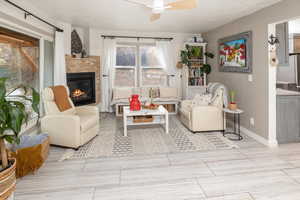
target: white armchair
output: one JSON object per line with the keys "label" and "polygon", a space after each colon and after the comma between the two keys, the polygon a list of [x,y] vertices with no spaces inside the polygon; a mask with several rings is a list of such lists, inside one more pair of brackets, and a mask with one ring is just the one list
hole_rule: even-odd
{"label": "white armchair", "polygon": [[[99,112],[97,107],[93,106],[88,106],[74,107],[74,105],[70,98],[68,98],[72,108],[63,112],[60,112],[54,100],[54,95],[51,88],[46,88],[43,92],[43,100],[45,111],[45,116],[41,120],[41,130],[44,132],[49,134],[50,139],[50,143],[55,145],[69,147],[76,149],[83,145],[89,141],[97,135],[99,130]],[[69,92],[68,88],[65,89]]]}
{"label": "white armchair", "polygon": [[180,115],[181,122],[189,129],[193,132],[197,132],[220,131],[224,131],[226,128],[226,121],[224,117],[223,106],[223,89],[219,89],[217,92],[217,96],[211,104],[203,106],[194,106],[192,102],[192,100],[185,100],[181,102]]}

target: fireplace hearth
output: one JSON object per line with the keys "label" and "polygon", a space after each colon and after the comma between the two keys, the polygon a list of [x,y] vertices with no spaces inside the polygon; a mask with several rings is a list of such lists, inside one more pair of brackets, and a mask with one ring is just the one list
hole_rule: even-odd
{"label": "fireplace hearth", "polygon": [[83,72],[81,73],[67,73],[67,84],[70,90],[70,96],[75,106],[78,106],[91,104],[96,103],[95,92],[95,72]]}

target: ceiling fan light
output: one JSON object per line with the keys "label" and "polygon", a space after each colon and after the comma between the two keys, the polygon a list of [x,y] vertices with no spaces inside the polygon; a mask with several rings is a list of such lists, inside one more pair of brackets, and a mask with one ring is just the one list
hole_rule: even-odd
{"label": "ceiling fan light", "polygon": [[154,0],[153,3],[153,8],[163,8],[164,6],[164,1],[162,0]]}

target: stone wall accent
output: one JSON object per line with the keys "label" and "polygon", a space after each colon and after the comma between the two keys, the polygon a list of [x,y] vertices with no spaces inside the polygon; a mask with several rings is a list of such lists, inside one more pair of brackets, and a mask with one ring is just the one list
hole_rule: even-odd
{"label": "stone wall accent", "polygon": [[90,56],[87,58],[74,58],[70,57],[72,56],[66,55],[66,67],[67,73],[71,73],[90,72],[95,72],[96,76],[95,78],[96,80],[96,104],[98,104],[100,103],[101,91],[100,86],[101,82],[100,73],[100,57],[98,56]]}

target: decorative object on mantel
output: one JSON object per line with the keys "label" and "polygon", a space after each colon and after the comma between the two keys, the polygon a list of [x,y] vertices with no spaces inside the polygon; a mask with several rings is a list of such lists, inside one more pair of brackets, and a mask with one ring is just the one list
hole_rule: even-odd
{"label": "decorative object on mantel", "polygon": [[71,34],[71,52],[72,56],[77,57],[75,58],[80,58],[82,57],[82,53],[83,49],[82,42],[76,30],[73,30]]}
{"label": "decorative object on mantel", "polygon": [[82,58],[87,58],[88,57],[87,53],[85,49],[83,49],[82,52]]}
{"label": "decorative object on mantel", "polygon": [[[10,92],[6,91],[6,82],[7,78],[0,78],[0,127],[2,127],[0,130],[0,145],[1,155],[0,178],[0,199],[6,199],[11,196],[15,189],[16,183],[15,169],[16,167],[16,159],[8,159],[7,151],[5,141],[9,143],[19,143],[20,139],[19,134],[21,131],[22,126],[28,119],[29,114],[26,110],[26,103],[23,102],[31,101],[32,110],[37,113],[39,112],[39,94],[35,90],[35,89],[23,86],[18,87]],[[14,92],[18,90],[24,94],[18,95],[14,95]],[[31,98],[28,98],[30,94]]]}
{"label": "decorative object on mantel", "polygon": [[231,110],[237,110],[238,106],[237,108],[237,104],[235,100],[235,95],[236,95],[235,91],[231,90],[233,91],[230,91],[230,104],[229,102],[228,108]]}
{"label": "decorative object on mantel", "polygon": [[231,72],[248,73],[252,73],[252,31],[248,31],[248,32],[241,33],[236,35],[230,36],[219,40],[219,59],[220,71],[223,72]]}

